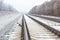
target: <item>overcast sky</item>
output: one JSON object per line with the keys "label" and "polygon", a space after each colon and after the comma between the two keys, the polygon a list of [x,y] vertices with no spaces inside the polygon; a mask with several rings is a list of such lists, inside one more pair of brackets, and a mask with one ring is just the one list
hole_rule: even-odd
{"label": "overcast sky", "polygon": [[[14,8],[16,8],[18,11],[20,11],[20,12],[28,12],[31,8],[34,7],[35,5],[41,5],[42,3],[48,0],[4,0],[4,3],[8,4],[14,7]],[[49,0],[48,1],[49,1]]]}

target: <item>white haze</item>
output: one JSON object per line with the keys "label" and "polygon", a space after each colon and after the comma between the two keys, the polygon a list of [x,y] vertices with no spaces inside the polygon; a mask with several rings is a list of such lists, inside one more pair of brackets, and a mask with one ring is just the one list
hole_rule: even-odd
{"label": "white haze", "polygon": [[27,12],[33,7],[36,5],[40,5],[44,2],[47,1],[51,1],[49,0],[4,0],[4,3],[8,4],[12,6],[18,10],[18,11],[23,12]]}

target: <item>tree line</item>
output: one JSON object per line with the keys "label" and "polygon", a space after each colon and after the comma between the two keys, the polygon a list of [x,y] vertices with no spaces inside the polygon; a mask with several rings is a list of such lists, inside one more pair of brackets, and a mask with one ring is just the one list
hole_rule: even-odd
{"label": "tree line", "polygon": [[33,14],[44,15],[49,15],[56,16],[60,16],[60,0],[53,0],[49,1],[45,1],[42,5],[34,6],[29,12],[29,14]]}
{"label": "tree line", "polygon": [[0,11],[7,11],[16,12],[17,10],[10,5],[8,5],[4,3],[2,2],[4,1],[0,1]]}

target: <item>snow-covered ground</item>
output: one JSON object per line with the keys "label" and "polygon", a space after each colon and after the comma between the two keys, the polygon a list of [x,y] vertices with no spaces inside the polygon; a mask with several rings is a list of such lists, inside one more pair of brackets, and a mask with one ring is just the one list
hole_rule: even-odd
{"label": "snow-covered ground", "polygon": [[60,23],[48,20],[43,18],[32,16],[31,17],[33,18],[49,26],[59,31],[60,31]]}
{"label": "snow-covered ground", "polygon": [[[5,40],[4,37],[5,39],[4,35],[9,33],[6,33],[10,31],[14,29],[11,29],[15,27],[14,26],[18,21],[21,15],[17,13],[13,14],[13,13],[5,15],[4,15],[0,17],[0,40]],[[8,36],[7,34],[6,36]]]}
{"label": "snow-covered ground", "polygon": [[60,17],[53,16],[41,15],[40,16],[49,18],[60,19]]}
{"label": "snow-covered ground", "polygon": [[26,21],[29,32],[31,40],[60,40],[60,38],[58,38],[58,36],[48,30],[41,25],[36,22],[28,17],[26,15],[25,17]]}
{"label": "snow-covered ground", "polygon": [[[14,27],[14,30],[15,31],[11,32],[10,31],[9,40],[21,40],[21,32],[22,28],[23,27],[19,26],[22,25],[22,15],[18,21],[18,24]],[[19,24],[20,24],[21,25],[17,25]]]}
{"label": "snow-covered ground", "polygon": [[15,31],[11,32],[10,33],[8,40],[21,40],[21,28],[22,30],[21,26],[19,26],[17,25],[14,29],[14,30]]}

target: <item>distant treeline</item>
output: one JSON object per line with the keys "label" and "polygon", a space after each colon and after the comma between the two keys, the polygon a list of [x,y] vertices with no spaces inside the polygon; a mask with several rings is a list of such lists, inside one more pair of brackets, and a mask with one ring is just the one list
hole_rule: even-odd
{"label": "distant treeline", "polygon": [[29,14],[34,14],[43,15],[41,14],[45,15],[49,15],[56,16],[60,16],[60,0],[50,0],[52,1],[47,1],[45,2],[41,5],[36,6],[32,8],[29,12]]}
{"label": "distant treeline", "polygon": [[0,5],[0,11],[6,11],[17,12],[17,10],[10,5],[4,4],[1,0]]}

